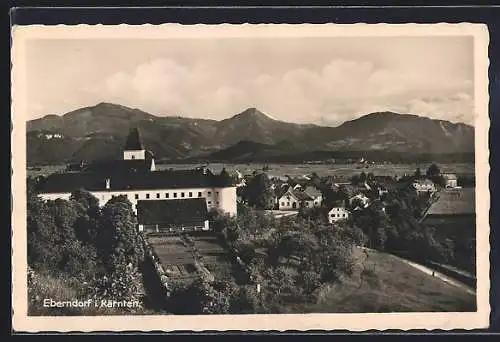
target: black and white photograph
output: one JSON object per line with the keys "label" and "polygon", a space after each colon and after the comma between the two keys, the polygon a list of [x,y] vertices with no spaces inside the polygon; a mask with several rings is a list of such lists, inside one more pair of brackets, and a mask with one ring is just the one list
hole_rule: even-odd
{"label": "black and white photograph", "polygon": [[26,26],[13,29],[13,246],[14,314],[25,325],[42,331],[50,322],[57,329],[70,329],[64,318],[81,318],[82,329],[229,329],[334,328],[471,328],[487,324],[489,312],[489,242],[487,29],[479,24],[393,25],[245,25],[55,26]]}

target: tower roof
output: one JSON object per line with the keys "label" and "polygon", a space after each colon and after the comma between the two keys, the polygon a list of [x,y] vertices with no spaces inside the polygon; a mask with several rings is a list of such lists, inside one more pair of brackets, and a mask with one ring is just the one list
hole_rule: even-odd
{"label": "tower roof", "polygon": [[134,127],[133,129],[132,127],[127,138],[124,149],[127,150],[143,150],[143,146],[141,141],[139,132],[138,128]]}

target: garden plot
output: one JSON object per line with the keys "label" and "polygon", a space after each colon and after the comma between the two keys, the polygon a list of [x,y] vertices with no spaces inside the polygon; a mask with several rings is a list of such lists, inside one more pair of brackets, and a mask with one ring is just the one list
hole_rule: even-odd
{"label": "garden plot", "polygon": [[188,278],[197,276],[193,256],[187,247],[184,246],[180,238],[176,236],[155,236],[153,237],[148,237],[148,241],[157,256],[167,275],[173,278]]}
{"label": "garden plot", "polygon": [[208,236],[200,236],[198,237],[192,237],[195,247],[203,258],[203,263],[208,270],[217,278],[233,277],[234,265],[227,250],[222,246],[216,237]]}

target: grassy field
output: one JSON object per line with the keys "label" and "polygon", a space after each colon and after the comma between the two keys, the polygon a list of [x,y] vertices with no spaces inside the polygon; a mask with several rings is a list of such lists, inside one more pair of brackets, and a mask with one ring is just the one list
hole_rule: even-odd
{"label": "grassy field", "polygon": [[353,277],[346,280],[341,284],[325,286],[320,292],[316,303],[300,304],[291,303],[289,308],[284,311],[299,312],[332,313],[392,312],[453,312],[476,311],[476,298],[463,290],[424,273],[402,262],[396,258],[388,254],[370,251],[366,256],[362,250],[356,250],[356,256],[360,262]]}
{"label": "grassy field", "polygon": [[[327,176],[350,177],[353,173],[368,172],[372,172],[376,175],[381,175],[400,176],[406,173],[413,173],[418,167],[425,171],[429,165],[427,164],[399,164],[377,165],[371,165],[367,168],[358,169],[356,165],[346,165],[342,164],[324,165],[288,164],[268,164],[270,169],[268,173],[270,176],[283,177],[287,175],[294,177],[310,174],[314,172],[321,176]],[[250,174],[255,170],[262,170],[264,164],[257,163],[253,164],[227,164],[213,163],[208,166],[214,172],[220,172],[224,166],[228,171],[237,170],[244,174]],[[440,164],[441,171],[446,172],[451,172],[459,174],[474,175],[474,164]],[[50,166],[41,166],[41,170],[27,170],[28,176],[48,175],[54,172],[65,170],[66,165],[52,165]],[[197,166],[196,164],[160,164],[156,166],[157,170],[170,169],[191,169]]]}
{"label": "grassy field", "polygon": [[[327,176],[350,177],[353,173],[368,172],[372,172],[376,175],[402,176],[406,173],[414,173],[417,167],[424,171],[429,167],[429,164],[399,164],[377,165],[370,165],[368,168],[364,167],[358,170],[357,165],[338,164],[326,165],[298,164],[268,164],[270,169],[267,173],[271,176],[282,177],[286,175],[293,177],[310,174],[314,172],[321,176]],[[255,170],[262,170],[265,164],[225,164],[213,163],[208,166],[213,172],[220,172],[224,166],[228,171],[237,170],[243,174],[250,174]],[[474,175],[474,164],[439,164],[440,168],[442,172],[452,172],[458,174]],[[156,169],[181,169],[192,168],[194,165],[184,164],[159,164]]]}

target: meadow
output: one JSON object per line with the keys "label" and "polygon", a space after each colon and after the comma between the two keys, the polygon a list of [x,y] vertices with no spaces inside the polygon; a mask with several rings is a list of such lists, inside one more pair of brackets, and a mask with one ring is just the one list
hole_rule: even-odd
{"label": "meadow", "polygon": [[439,279],[414,268],[389,254],[373,251],[364,252],[360,249],[356,249],[355,254],[358,261],[354,274],[340,283],[329,284],[320,290],[317,300],[313,303],[284,303],[282,308],[284,312],[344,313],[382,312],[470,312],[476,310],[476,300],[475,296],[458,287],[449,284]]}
{"label": "meadow", "polygon": [[[313,172],[321,176],[335,176],[339,178],[349,177],[353,174],[363,172],[373,172],[374,175],[400,176],[413,173],[419,167],[424,173],[431,164],[372,164],[360,166],[355,164],[264,164],[260,163],[246,164],[232,164],[212,163],[207,166],[214,172],[220,172],[224,167],[229,172],[236,170],[242,174],[251,174],[255,170],[262,170],[265,166],[269,167],[267,172],[270,177],[284,177],[287,175],[293,177],[299,177],[305,175],[309,175]],[[466,164],[439,164],[441,171],[444,172],[456,173],[458,175],[474,175],[475,171],[474,164],[468,163]],[[48,175],[55,172],[64,171],[66,165],[52,165],[48,166],[40,166],[40,170],[32,170],[28,169],[28,176]],[[160,170],[171,169],[175,170],[184,169],[191,169],[200,165],[198,164],[157,164],[155,169]]]}

